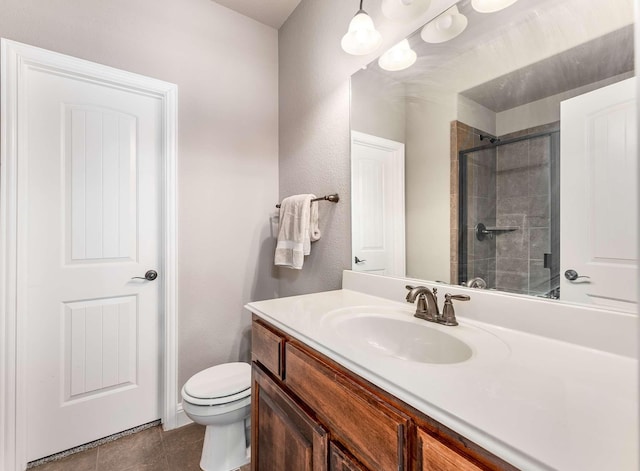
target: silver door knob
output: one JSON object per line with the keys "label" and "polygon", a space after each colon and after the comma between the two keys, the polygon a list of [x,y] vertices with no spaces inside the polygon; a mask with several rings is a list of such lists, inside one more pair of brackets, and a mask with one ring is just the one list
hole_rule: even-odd
{"label": "silver door knob", "polygon": [[362,263],[367,261],[363,259],[359,259],[356,255],[354,258],[355,259],[355,263],[357,264]]}
{"label": "silver door knob", "polygon": [[581,278],[588,279],[591,277],[587,276],[580,276],[575,270],[571,269],[565,271],[564,275],[566,279],[570,281],[574,281]]}
{"label": "silver door knob", "polygon": [[146,280],[151,281],[155,280],[157,278],[158,274],[155,270],[149,270],[145,273],[144,277],[133,277],[130,279],[142,279]]}

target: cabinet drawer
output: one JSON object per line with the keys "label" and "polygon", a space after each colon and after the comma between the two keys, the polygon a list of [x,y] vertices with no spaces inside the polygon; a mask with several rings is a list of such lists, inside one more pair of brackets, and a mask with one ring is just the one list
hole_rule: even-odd
{"label": "cabinet drawer", "polygon": [[281,379],[283,378],[284,370],[283,358],[284,340],[283,338],[269,329],[258,321],[254,320],[252,324],[252,360],[261,364],[269,371]]}
{"label": "cabinet drawer", "polygon": [[319,419],[327,426],[342,445],[365,465],[372,470],[403,470],[407,461],[405,446],[409,421],[408,417],[383,402],[378,398],[290,343],[286,344],[287,373],[285,383],[290,389],[301,397],[317,414]]}
{"label": "cabinet drawer", "polygon": [[472,462],[448,447],[419,428],[417,432],[418,438],[418,448],[419,446],[418,458],[420,462],[419,471],[482,471],[483,468],[478,467]]}

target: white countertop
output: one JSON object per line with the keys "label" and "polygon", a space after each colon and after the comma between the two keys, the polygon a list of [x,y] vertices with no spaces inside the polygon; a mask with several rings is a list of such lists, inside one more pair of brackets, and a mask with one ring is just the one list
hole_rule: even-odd
{"label": "white countertop", "polygon": [[337,309],[360,306],[392,307],[419,323],[425,322],[412,317],[415,306],[345,289],[250,303],[247,309],[424,413],[522,470],[613,471],[638,470],[638,413],[637,360],[631,358],[473,320],[458,316],[459,327],[450,327],[428,324],[451,335],[463,338],[465,331],[482,331],[504,347],[489,355],[470,341],[474,356],[466,362],[451,364],[425,364],[372,353],[369,349],[357,347],[332,329],[326,315]]}

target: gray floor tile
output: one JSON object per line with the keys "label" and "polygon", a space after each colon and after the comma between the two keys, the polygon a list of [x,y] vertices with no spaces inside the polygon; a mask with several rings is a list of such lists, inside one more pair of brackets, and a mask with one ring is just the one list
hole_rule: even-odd
{"label": "gray floor tile", "polygon": [[122,438],[98,447],[98,471],[121,471],[126,470],[135,466],[154,465],[160,467],[164,464],[166,465],[166,460],[159,427],[156,427]]}
{"label": "gray floor tile", "polygon": [[97,467],[97,458],[98,448],[94,448],[67,457],[57,461],[50,462],[31,469],[38,471],[96,471]]}

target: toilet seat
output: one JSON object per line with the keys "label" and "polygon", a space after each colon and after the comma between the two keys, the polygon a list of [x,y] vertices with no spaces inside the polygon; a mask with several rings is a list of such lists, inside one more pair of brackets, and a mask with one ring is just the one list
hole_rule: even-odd
{"label": "toilet seat", "polygon": [[204,370],[191,377],[183,387],[182,392],[183,399],[191,404],[207,406],[226,404],[249,397],[251,393],[251,368],[249,364],[241,362],[235,362],[218,365]]}

